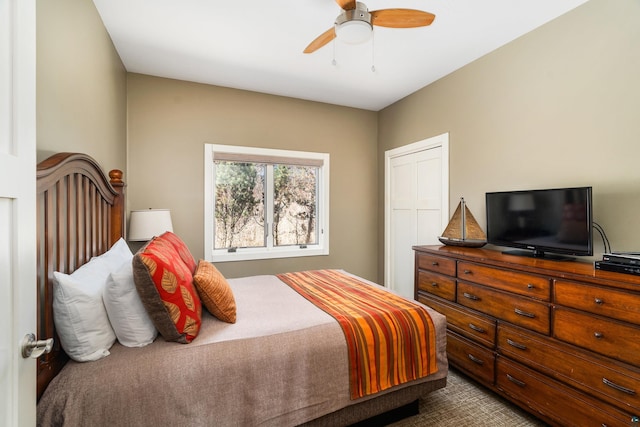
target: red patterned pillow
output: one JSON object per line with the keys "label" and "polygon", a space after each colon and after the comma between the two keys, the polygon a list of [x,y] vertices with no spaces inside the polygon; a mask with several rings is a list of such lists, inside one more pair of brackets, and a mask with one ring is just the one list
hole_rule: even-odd
{"label": "red patterned pillow", "polygon": [[193,278],[192,273],[183,261],[180,255],[172,243],[163,235],[152,240],[134,256],[133,261],[134,281],[142,302],[145,308],[159,332],[168,341],[175,341],[183,343],[190,343],[197,335],[201,325],[201,302],[192,282]]}
{"label": "red patterned pillow", "polygon": [[187,267],[188,267],[192,274],[194,274],[197,266],[196,262],[194,258],[186,245],[178,236],[171,232],[168,231],[159,236],[168,241],[172,244]]}

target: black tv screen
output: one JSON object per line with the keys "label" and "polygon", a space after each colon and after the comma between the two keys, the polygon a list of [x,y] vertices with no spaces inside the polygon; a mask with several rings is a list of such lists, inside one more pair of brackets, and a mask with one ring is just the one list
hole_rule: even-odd
{"label": "black tv screen", "polygon": [[487,242],[495,245],[529,250],[518,254],[540,257],[554,257],[545,252],[581,256],[589,256],[593,254],[592,233],[592,187],[576,187],[536,190],[492,192],[486,193]]}

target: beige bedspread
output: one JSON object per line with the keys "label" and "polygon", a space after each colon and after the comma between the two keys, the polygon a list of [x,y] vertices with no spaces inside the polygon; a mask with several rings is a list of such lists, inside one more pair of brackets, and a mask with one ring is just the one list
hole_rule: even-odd
{"label": "beige bedspread", "polygon": [[[348,358],[344,335],[337,322],[273,276],[255,276],[241,279],[229,279],[237,303],[237,321],[234,325],[221,322],[206,313],[199,336],[190,344],[169,343],[159,338],[151,345],[139,349],[113,345],[110,356],[95,362],[78,363],[71,360],[48,387],[38,405],[38,426],[68,425],[73,426],[242,426],[249,425],[284,426],[300,424],[355,403],[349,396]],[[437,328],[438,373],[410,384],[442,378],[447,376],[445,318],[428,308]]]}

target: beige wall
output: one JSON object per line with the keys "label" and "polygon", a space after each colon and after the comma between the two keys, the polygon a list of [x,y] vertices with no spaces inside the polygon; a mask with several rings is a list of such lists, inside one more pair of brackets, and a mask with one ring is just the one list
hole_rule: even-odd
{"label": "beige wall", "polygon": [[[379,115],[379,168],[383,165],[384,151],[445,132],[450,132],[450,193],[451,213],[462,195],[483,227],[485,222],[484,194],[488,191],[591,185],[594,190],[594,220],[603,226],[615,250],[640,250],[640,229],[637,225],[637,214],[640,210],[640,115],[640,3],[636,0],[592,0],[582,6],[381,111]],[[596,258],[602,254],[602,240],[595,233]],[[379,201],[383,200],[383,176],[379,176]],[[382,219],[383,207],[380,202],[379,211]],[[379,259],[383,256],[381,243]]]}
{"label": "beige wall", "polygon": [[[382,281],[384,151],[449,131],[450,135],[451,209],[462,195],[483,225],[485,191],[572,185],[593,185],[595,198],[594,217],[606,230],[615,250],[639,250],[640,231],[633,223],[640,206],[640,169],[634,163],[640,152],[640,126],[636,125],[640,104],[640,28],[640,4],[634,0],[594,0],[377,113],[267,95],[126,73],[91,0],[37,1],[37,144],[39,160],[58,151],[84,151],[93,156],[107,168],[127,169],[129,209],[164,206],[173,210],[175,228],[198,257],[202,256],[203,142],[330,152],[332,165],[331,250],[330,257],[232,263],[220,267],[229,276],[323,267],[341,267],[377,281]],[[596,234],[596,251],[601,251],[601,242]],[[127,137],[130,151],[127,168]]]}
{"label": "beige wall", "polygon": [[196,258],[203,257],[204,238],[203,231],[204,143],[238,145],[330,153],[331,170],[330,231],[330,256],[261,261],[233,262],[217,264],[223,274],[232,277],[316,268],[342,268],[375,281],[377,272],[376,253],[378,244],[377,185],[377,114],[373,112],[238,90],[135,74],[128,76],[128,108],[129,170],[128,175],[129,209],[171,208],[175,232],[182,237]]}
{"label": "beige wall", "polygon": [[87,153],[93,157],[107,170],[117,168],[122,170],[126,169],[126,71],[91,0],[37,0],[37,74],[36,78],[37,138],[38,162],[54,153],[66,151]]}

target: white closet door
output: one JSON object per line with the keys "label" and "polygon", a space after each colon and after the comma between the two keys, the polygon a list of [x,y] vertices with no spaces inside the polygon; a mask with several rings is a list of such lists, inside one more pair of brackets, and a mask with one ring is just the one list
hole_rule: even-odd
{"label": "white closet door", "polygon": [[439,244],[437,237],[441,234],[448,221],[448,135],[446,134],[386,152],[385,180],[386,184],[385,201],[385,285],[406,297],[414,298],[414,254],[411,246],[419,244]]}

